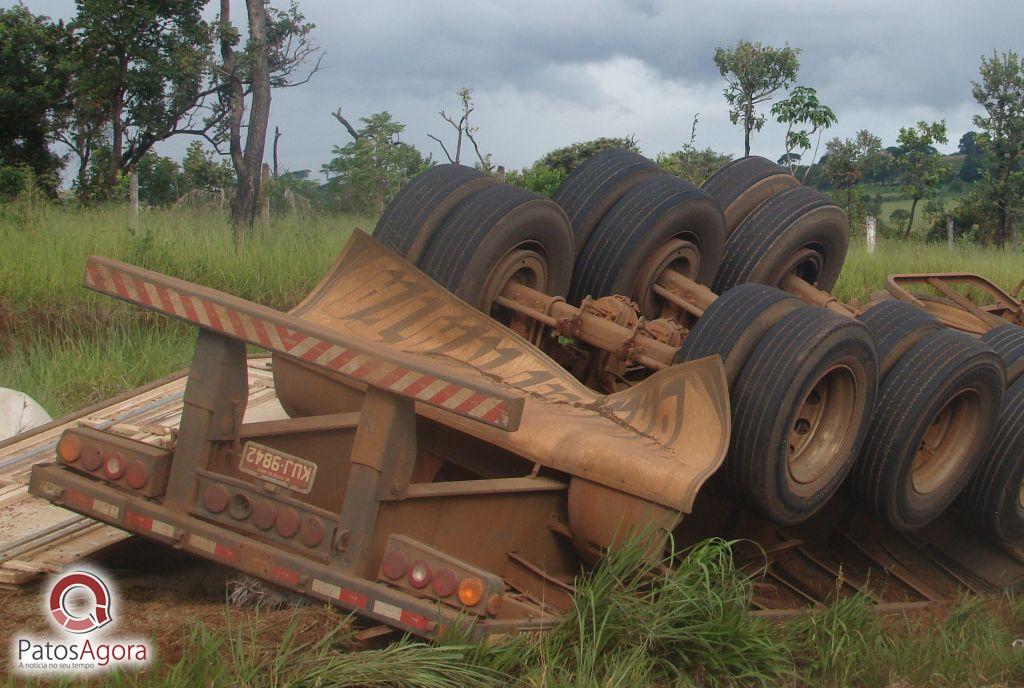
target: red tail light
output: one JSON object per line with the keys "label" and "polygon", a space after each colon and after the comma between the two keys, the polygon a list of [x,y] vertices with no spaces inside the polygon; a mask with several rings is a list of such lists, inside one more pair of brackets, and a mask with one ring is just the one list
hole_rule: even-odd
{"label": "red tail light", "polygon": [[405,554],[400,551],[393,550],[387,553],[384,558],[382,565],[383,571],[386,576],[393,580],[401,579],[405,574],[408,567],[408,559]]}
{"label": "red tail light", "polygon": [[274,524],[277,517],[277,508],[272,502],[262,499],[257,500],[253,509],[252,518],[253,524],[261,530],[269,530]]}
{"label": "red tail light", "polygon": [[275,528],[278,534],[287,538],[294,536],[298,532],[300,525],[300,518],[298,512],[294,509],[290,507],[284,507],[279,510],[275,523]]}
{"label": "red tail light", "polygon": [[448,597],[455,593],[458,587],[458,580],[456,574],[451,569],[445,568],[439,570],[433,578],[433,588],[436,594],[441,597]]}
{"label": "red tail light", "polygon": [[[214,513],[220,513],[228,506],[229,496],[227,490],[223,487],[219,485],[209,485],[203,490],[202,497],[203,505],[210,511]],[[132,477],[129,473],[129,483]]]}
{"label": "red tail light", "polygon": [[103,460],[100,449],[95,445],[90,443],[83,446],[80,458],[82,467],[86,470],[91,472],[99,470],[102,466]]}
{"label": "red tail light", "polygon": [[150,473],[146,466],[141,461],[131,461],[128,466],[126,472],[126,481],[131,488],[138,489],[142,489],[148,484],[150,477]]}
{"label": "red tail light", "polygon": [[325,530],[324,526],[320,520],[314,517],[308,517],[303,522],[300,532],[300,539],[302,543],[308,547],[315,547],[321,543],[325,534]]}

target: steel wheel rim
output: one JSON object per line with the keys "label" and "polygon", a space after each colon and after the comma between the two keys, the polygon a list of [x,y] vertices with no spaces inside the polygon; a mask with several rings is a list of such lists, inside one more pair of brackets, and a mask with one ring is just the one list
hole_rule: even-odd
{"label": "steel wheel rim", "polygon": [[517,245],[504,254],[493,267],[484,285],[480,299],[477,305],[480,310],[526,337],[535,323],[524,316],[511,312],[497,304],[497,300],[508,284],[515,282],[546,294],[550,276],[547,258],[541,246],[535,242],[529,241]]}
{"label": "steel wheel rim", "polygon": [[676,306],[666,301],[656,294],[653,289],[659,278],[666,270],[671,269],[695,281],[701,265],[699,245],[677,236],[661,244],[646,260],[640,271],[632,291],[642,316],[648,319],[671,318],[683,321],[688,315]]}
{"label": "steel wheel rim", "polygon": [[806,485],[817,481],[834,466],[836,456],[854,428],[854,412],[856,408],[857,388],[856,376],[849,366],[841,364],[830,368],[821,375],[801,402],[787,439],[787,467],[790,478],[798,484]]}
{"label": "steel wheel rim", "polygon": [[776,285],[781,284],[787,276],[792,275],[812,285],[816,285],[824,269],[825,263],[825,258],[820,248],[813,245],[807,245],[794,252],[786,261],[774,281]]}
{"label": "steel wheel rim", "polygon": [[924,495],[934,491],[943,485],[951,476],[955,475],[968,459],[976,434],[972,430],[976,427],[981,414],[981,398],[975,390],[964,390],[946,402],[929,424],[918,445],[911,468],[911,484],[916,493]]}

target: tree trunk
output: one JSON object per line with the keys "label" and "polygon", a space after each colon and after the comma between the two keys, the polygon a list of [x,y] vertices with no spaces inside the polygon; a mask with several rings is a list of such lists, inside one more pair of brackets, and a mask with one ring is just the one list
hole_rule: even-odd
{"label": "tree trunk", "polygon": [[138,174],[137,169],[133,167],[130,172],[129,191],[129,225],[133,231],[138,231],[139,227],[139,207],[138,184]]}
{"label": "tree trunk", "polygon": [[121,158],[123,150],[123,124],[122,120],[123,108],[122,96],[119,91],[114,97],[111,107],[111,125],[112,129],[111,140],[111,151],[107,175],[108,186],[112,188],[116,185],[121,168]]}
{"label": "tree trunk", "polygon": [[995,243],[998,248],[1003,249],[1009,238],[1009,230],[1008,215],[1005,201],[1001,200],[997,203],[997,224],[995,236]]}
{"label": "tree trunk", "polygon": [[852,185],[848,185],[846,189],[846,211],[848,217],[852,214]]}
{"label": "tree trunk", "polygon": [[276,179],[279,173],[278,162],[278,144],[282,134],[276,125],[275,129],[273,145],[273,177]]}
{"label": "tree trunk", "polygon": [[744,120],[745,144],[745,150],[744,157],[750,157],[750,145],[751,131],[753,127],[753,122],[752,105],[747,104]]}
{"label": "tree trunk", "polygon": [[912,199],[912,203],[906,228],[904,234],[904,240],[909,239],[911,234],[916,209],[919,199],[915,197]]}
{"label": "tree trunk", "polygon": [[262,165],[270,110],[271,92],[267,49],[266,8],[263,0],[246,0],[250,41],[252,47],[251,84],[252,99],[247,126],[244,150],[241,141],[242,120],[245,112],[245,96],[234,51],[230,41],[230,0],[221,0],[221,50],[225,71],[229,75],[229,87],[231,94],[231,110],[229,148],[237,179],[236,191],[231,203],[231,216],[236,244],[243,229],[252,226],[259,214]]}

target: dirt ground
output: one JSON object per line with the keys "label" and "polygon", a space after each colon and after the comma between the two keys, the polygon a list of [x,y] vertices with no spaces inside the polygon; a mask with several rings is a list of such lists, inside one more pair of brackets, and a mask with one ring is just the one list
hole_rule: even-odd
{"label": "dirt ground", "polygon": [[[106,581],[112,588],[113,632],[117,637],[148,640],[156,645],[158,658],[163,663],[172,663],[181,658],[183,645],[193,624],[199,622],[211,630],[222,629],[230,623],[232,627],[255,628],[260,642],[276,646],[296,611],[294,606],[273,609],[265,607],[241,606],[228,603],[229,571],[204,560],[139,539],[126,541],[83,564],[107,573]],[[45,607],[46,579],[32,585],[0,588],[0,676],[7,675],[10,642],[16,634],[48,634],[53,631]],[[345,614],[324,606],[312,604],[304,607],[298,641],[313,641],[352,621]]]}

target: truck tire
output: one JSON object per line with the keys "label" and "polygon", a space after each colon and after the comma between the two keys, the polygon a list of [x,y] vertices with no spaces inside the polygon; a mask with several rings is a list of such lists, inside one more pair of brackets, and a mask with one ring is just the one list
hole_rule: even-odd
{"label": "truck tire", "polygon": [[990,449],[984,461],[966,488],[961,500],[963,509],[971,519],[998,541],[1008,542],[1024,540],[1024,431],[1024,377],[1010,386],[1006,394],[1002,410]]}
{"label": "truck tire", "polygon": [[1024,373],[1024,328],[1011,323],[999,326],[982,335],[981,340],[990,346],[1001,358],[1006,366],[1007,374],[1007,385],[1011,384]]}
{"label": "truck tire", "polygon": [[627,296],[637,303],[643,316],[649,318],[663,317],[661,310],[664,304],[652,291],[657,275],[668,266],[705,285],[717,272],[724,239],[723,218],[717,203],[703,191],[683,180],[669,175],[656,175],[643,180],[621,198],[608,212],[594,230],[576,261],[569,297],[570,303],[578,304],[589,295],[596,298],[616,294]]}
{"label": "truck tire", "polygon": [[744,504],[779,524],[793,524],[808,519],[836,493],[854,464],[864,440],[877,391],[877,360],[874,344],[865,326],[852,319],[811,306],[802,306],[784,317],[766,333],[745,364],[732,393],[733,426],[732,441],[723,474],[728,487]]}
{"label": "truck tire", "polygon": [[622,149],[600,152],[575,168],[562,183],[551,198],[562,207],[570,221],[577,253],[582,251],[591,233],[611,207],[626,193],[642,181],[654,175],[665,174],[664,170],[654,162],[636,153]]}
{"label": "truck tire", "polygon": [[826,196],[810,187],[799,186],[778,193],[761,204],[742,221],[727,239],[721,266],[712,288],[717,294],[744,282],[757,282],[779,287],[786,275],[795,274],[823,291],[831,290],[839,276],[848,246],[849,223],[845,213]]}
{"label": "truck tire", "polygon": [[756,208],[775,194],[800,185],[798,180],[785,169],[767,159],[757,156],[750,156],[732,161],[721,168],[705,181],[702,188],[720,203],[726,222],[726,236],[730,236],[737,226]]}
{"label": "truck tire", "polygon": [[685,339],[676,356],[675,364],[715,355],[721,356],[731,389],[741,372],[745,363],[766,332],[782,318],[803,305],[799,299],[773,287],[752,283],[748,283],[732,288],[717,298],[698,320]]}
{"label": "truck tire", "polygon": [[385,209],[374,230],[374,238],[416,266],[428,245],[433,234],[448,215],[463,201],[474,193],[495,184],[495,179],[474,169],[456,164],[445,164],[431,167],[413,178],[403,186]]}
{"label": "truck tire", "polygon": [[875,340],[879,358],[879,376],[883,381],[895,364],[915,345],[929,333],[944,327],[939,320],[925,311],[910,304],[896,300],[881,301],[857,317],[865,325]]}
{"label": "truck tire", "polygon": [[851,475],[851,487],[858,501],[879,520],[903,532],[923,526],[941,514],[965,487],[988,448],[1000,411],[1004,388],[1004,365],[992,349],[962,332],[941,328],[927,334],[899,360],[882,383],[865,445]]}
{"label": "truck tire", "polygon": [[511,185],[498,184],[479,191],[457,207],[438,228],[421,262],[421,269],[455,295],[486,313],[491,313],[494,301],[504,285],[513,279],[549,295],[564,296],[569,286],[574,255],[571,231],[565,214],[555,203],[535,193]]}

